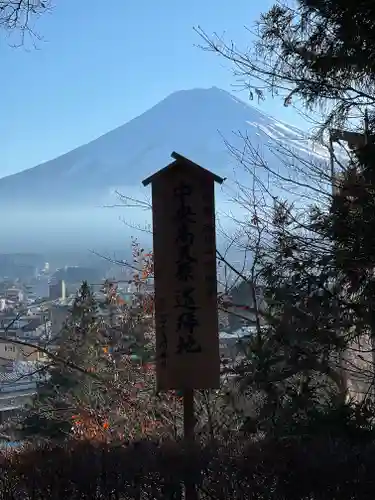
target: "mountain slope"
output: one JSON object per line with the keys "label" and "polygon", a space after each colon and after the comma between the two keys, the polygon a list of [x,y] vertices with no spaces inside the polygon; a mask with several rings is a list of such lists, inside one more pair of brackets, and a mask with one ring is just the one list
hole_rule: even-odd
{"label": "mountain slope", "polygon": [[[280,122],[216,87],[208,89],[197,89],[175,92],[135,119],[87,144],[55,159],[25,171],[0,179],[0,206],[5,214],[2,220],[2,239],[16,245],[17,250],[37,251],[48,243],[56,246],[81,244],[91,248],[104,237],[109,246],[124,240],[124,226],[118,224],[118,214],[102,209],[103,205],[116,203],[115,190],[133,196],[145,191],[141,186],[142,180],[171,161],[170,155],[173,150],[224,177],[231,177],[236,163],[225,144],[225,140],[238,149],[242,149],[243,141],[238,132],[248,136],[254,147],[267,157],[270,139],[298,148],[302,154],[308,153],[300,130]],[[16,250],[7,244],[7,251]]]}
{"label": "mountain slope", "polygon": [[[106,199],[115,188],[140,185],[141,180],[170,161],[170,154],[173,149],[221,175],[226,175],[232,171],[233,161],[229,154],[223,138],[233,143],[239,142],[233,133],[238,131],[250,133],[259,142],[268,141],[266,134],[275,135],[279,138],[292,139],[299,134],[298,130],[280,123],[251,106],[245,104],[223,90],[213,88],[182,91],[174,93],[140,116],[91,142],[55,159],[17,174],[0,179],[0,203],[10,200],[15,201],[21,205],[38,206],[62,206],[73,203],[99,203]],[[265,137],[258,138],[265,131]]]}

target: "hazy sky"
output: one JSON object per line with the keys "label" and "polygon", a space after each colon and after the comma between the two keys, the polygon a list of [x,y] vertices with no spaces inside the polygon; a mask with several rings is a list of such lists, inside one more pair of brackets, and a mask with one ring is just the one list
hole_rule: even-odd
{"label": "hazy sky", "polygon": [[[132,1],[128,0],[55,0],[54,11],[39,20],[36,29],[45,39],[37,43],[37,51],[27,44],[27,49],[11,48],[3,35],[0,39],[0,52],[2,79],[0,126],[0,177],[16,172],[53,158],[95,138],[140,114],[172,92],[181,89],[217,86],[231,91],[236,83],[230,68],[223,60],[196,47],[201,41],[192,28],[199,25],[209,33],[217,32],[237,41],[238,46],[244,47],[251,43],[249,32],[244,29],[244,25],[252,27],[259,14],[271,5],[272,1],[253,2],[249,0],[237,0],[232,3],[214,0],[192,0],[185,2],[174,0],[163,0],[156,2],[145,0]],[[299,124],[291,109],[285,109],[280,102],[269,99],[261,108],[279,118]]]}

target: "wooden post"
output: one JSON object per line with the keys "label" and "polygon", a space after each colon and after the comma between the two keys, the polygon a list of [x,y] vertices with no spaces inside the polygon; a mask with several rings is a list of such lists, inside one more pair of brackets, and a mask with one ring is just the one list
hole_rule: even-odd
{"label": "wooden post", "polygon": [[[191,448],[194,442],[195,415],[194,414],[194,389],[186,389],[183,393],[183,407],[184,429],[184,437],[187,447],[187,449]],[[185,484],[185,500],[198,500],[198,494],[194,478],[190,479],[186,477]]]}
{"label": "wooden post", "polygon": [[144,186],[152,185],[154,280],[155,330],[156,340],[156,374],[158,390],[216,389],[220,387],[220,366],[217,299],[216,237],[215,224],[214,183],[223,183],[223,179],[176,153],[171,154],[175,161],[143,181]]}
{"label": "wooden post", "polygon": [[[172,156],[174,162],[143,181],[144,186],[151,184],[152,190],[155,309],[156,359],[157,390],[183,390],[184,439],[187,450],[193,450],[195,422],[194,409],[194,389],[215,389],[220,387],[220,365],[217,302],[217,285],[214,186],[215,182],[220,184],[225,180],[173,151]],[[185,476],[185,500],[198,500],[197,483],[195,474]],[[189,454],[186,459],[192,459]]]}
{"label": "wooden post", "polygon": [[186,389],[183,393],[183,406],[184,428],[184,437],[186,441],[190,443],[194,442],[194,429],[195,425],[194,406],[194,393],[193,389]]}

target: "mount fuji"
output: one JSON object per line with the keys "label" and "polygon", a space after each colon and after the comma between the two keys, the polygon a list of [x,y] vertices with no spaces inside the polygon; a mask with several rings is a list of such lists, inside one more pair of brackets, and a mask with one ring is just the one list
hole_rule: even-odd
{"label": "mount fuji", "polygon": [[[145,196],[141,181],[170,162],[170,153],[175,151],[223,177],[232,177],[236,162],[224,141],[229,142],[233,147],[241,149],[243,141],[238,135],[238,131],[248,136],[254,146],[267,150],[270,138],[296,147],[296,141],[303,139],[302,132],[265,114],[258,109],[245,103],[226,91],[214,87],[209,89],[195,89],[175,92],[138,117],[93,141],[50,161],[13,175],[0,179],[0,206],[2,210],[2,240],[8,242],[7,246],[19,249],[35,250],[37,246],[85,245],[89,247],[104,239],[110,244],[124,240],[124,226],[118,219],[119,212],[108,210],[104,206],[118,203],[116,191],[131,197]],[[304,142],[300,142],[298,148],[304,153]]]}

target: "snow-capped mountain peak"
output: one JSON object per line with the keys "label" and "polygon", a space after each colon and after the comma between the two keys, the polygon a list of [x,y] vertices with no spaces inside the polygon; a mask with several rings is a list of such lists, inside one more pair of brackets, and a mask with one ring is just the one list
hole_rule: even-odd
{"label": "snow-capped mountain peak", "polygon": [[[80,224],[84,224],[87,231],[96,231],[95,225],[102,216],[94,215],[93,210],[105,204],[114,203],[113,193],[116,189],[128,195],[141,187],[141,181],[170,162],[170,153],[175,151],[223,177],[230,177],[237,162],[229,152],[227,142],[240,150],[244,143],[239,134],[248,136],[255,146],[266,152],[270,141],[275,140],[311,153],[311,149],[300,131],[267,115],[255,107],[247,104],[226,91],[213,87],[208,89],[181,90],[173,93],[144,113],[125,124],[105,134],[93,141],[52,160],[22,172],[0,179],[0,203],[8,213],[10,205],[13,211],[4,222],[14,229],[15,225],[24,225],[23,219],[27,213],[27,229],[33,228],[33,239],[40,231],[37,221],[31,225],[30,221],[43,214],[44,222],[43,231],[61,231],[62,227],[71,232],[69,224],[73,224],[76,232],[80,232]],[[80,221],[79,213],[86,213],[86,221]],[[65,222],[61,222],[61,213]]]}

